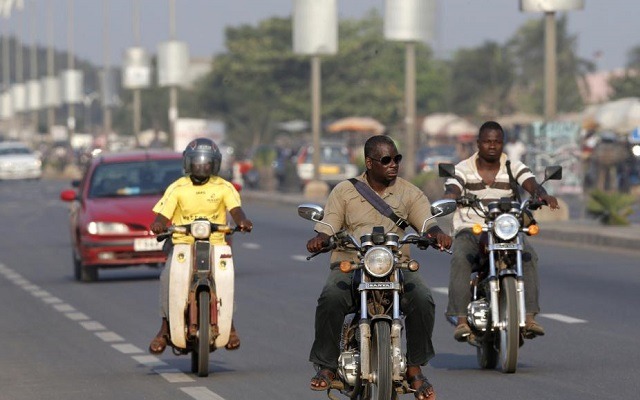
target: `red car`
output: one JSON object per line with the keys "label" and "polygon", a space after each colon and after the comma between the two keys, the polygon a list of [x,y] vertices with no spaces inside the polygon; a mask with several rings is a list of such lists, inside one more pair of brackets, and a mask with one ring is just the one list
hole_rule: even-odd
{"label": "red car", "polygon": [[163,150],[149,150],[99,155],[92,159],[82,179],[72,183],[75,188],[61,192],[61,199],[70,202],[70,222],[75,280],[90,281],[98,280],[98,268],[115,268],[146,265],[151,266],[162,266],[166,258],[161,248],[163,244],[158,242],[149,227],[155,217],[152,208],[164,192],[168,185],[183,174],[182,157],[180,153]]}

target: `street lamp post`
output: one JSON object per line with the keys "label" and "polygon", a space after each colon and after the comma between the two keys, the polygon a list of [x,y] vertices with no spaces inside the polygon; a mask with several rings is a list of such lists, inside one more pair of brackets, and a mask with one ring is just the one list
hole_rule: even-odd
{"label": "street lamp post", "polygon": [[314,150],[313,157],[314,180],[305,186],[305,197],[323,198],[328,192],[328,185],[320,179],[320,170],[321,102],[321,55],[332,55],[336,53],[338,44],[337,33],[338,29],[337,20],[337,0],[294,0],[293,7],[293,49],[295,53],[310,56],[311,60],[311,118],[313,145]]}
{"label": "street lamp post", "polygon": [[434,36],[436,0],[406,0],[402,1],[392,0],[385,0],[384,34],[387,40],[404,42],[406,47],[405,60],[405,161],[404,176],[410,180],[415,176],[416,136],[416,67],[415,46],[416,42],[426,42]]}
{"label": "street lamp post", "polygon": [[557,64],[556,57],[557,53],[556,42],[557,44],[555,14],[559,11],[564,11],[575,10],[584,8],[584,0],[520,0],[520,5],[521,11],[528,12],[545,12],[545,52],[544,75],[545,86],[544,95],[544,110],[545,120],[548,121],[555,119],[557,110]]}

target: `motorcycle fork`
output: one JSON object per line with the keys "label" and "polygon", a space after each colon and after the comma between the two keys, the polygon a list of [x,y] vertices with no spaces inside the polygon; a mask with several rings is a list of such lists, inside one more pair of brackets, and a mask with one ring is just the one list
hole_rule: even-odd
{"label": "motorcycle fork", "polygon": [[523,243],[522,234],[518,234],[517,239],[518,249],[516,253],[516,274],[517,272],[516,288],[518,299],[518,323],[520,327],[525,327],[525,318],[526,312],[525,308],[524,285],[524,279],[522,263]]}
{"label": "motorcycle fork", "polygon": [[[495,258],[495,250],[489,251],[489,266],[490,264],[489,280],[491,308],[492,326],[495,330],[500,328],[499,309],[498,295],[500,290]],[[525,313],[524,284],[522,264],[523,241],[520,233],[515,240],[519,248],[516,251],[516,284],[518,312],[518,322],[519,326],[523,327],[525,323]],[[488,241],[489,249],[495,242],[492,235],[488,235]]]}

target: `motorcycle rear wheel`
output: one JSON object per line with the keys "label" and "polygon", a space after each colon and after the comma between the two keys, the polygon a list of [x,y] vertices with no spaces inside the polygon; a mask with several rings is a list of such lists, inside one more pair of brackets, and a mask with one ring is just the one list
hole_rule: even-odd
{"label": "motorcycle rear wheel", "polygon": [[192,372],[197,372],[199,377],[205,377],[209,375],[210,334],[210,293],[204,289],[198,296],[198,334],[197,347],[192,353]]}
{"label": "motorcycle rear wheel", "polygon": [[370,395],[365,398],[372,400],[387,400],[396,398],[396,393],[393,389],[391,348],[390,325],[385,321],[378,321],[373,324],[371,343],[371,373],[374,377],[373,382],[368,382],[367,394]]}
{"label": "motorcycle rear wheel", "polygon": [[504,329],[500,330],[499,335],[501,368],[503,373],[513,373],[516,371],[520,336],[518,317],[516,281],[514,276],[504,276],[500,283],[500,308],[499,312],[500,320],[504,325]]}

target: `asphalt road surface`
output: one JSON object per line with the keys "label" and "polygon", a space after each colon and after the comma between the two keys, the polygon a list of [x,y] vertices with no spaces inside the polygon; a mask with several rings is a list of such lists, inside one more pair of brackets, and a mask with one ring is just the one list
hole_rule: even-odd
{"label": "asphalt road surface", "polygon": [[[189,357],[173,355],[170,350],[155,358],[145,350],[158,328],[158,269],[134,268],[101,271],[98,283],[80,283],[73,280],[67,220],[67,206],[58,196],[66,181],[46,181],[34,182],[0,182],[0,341],[4,344],[0,361],[0,400],[52,399],[171,399],[222,400],[265,399],[325,399],[325,394],[307,389],[313,370],[307,359],[312,340],[315,303],[327,273],[327,255],[306,262],[305,241],[313,235],[312,224],[298,217],[294,206],[247,200],[244,207],[255,226],[254,232],[235,237],[234,252],[236,271],[236,325],[243,341],[239,351],[218,350],[211,355],[211,376],[202,379],[191,374]],[[452,328],[444,319],[449,256],[435,251],[413,252],[422,265],[421,273],[433,290],[437,308],[434,338],[437,355],[424,370],[434,385],[440,399],[570,399],[601,398],[636,399],[639,391],[640,351],[638,310],[640,306],[640,266],[635,258],[627,254],[573,247],[561,248],[541,241],[535,242],[540,258],[541,301],[543,313],[539,318],[548,335],[525,343],[521,349],[517,373],[506,375],[497,370],[478,370],[474,347],[453,341]]]}

